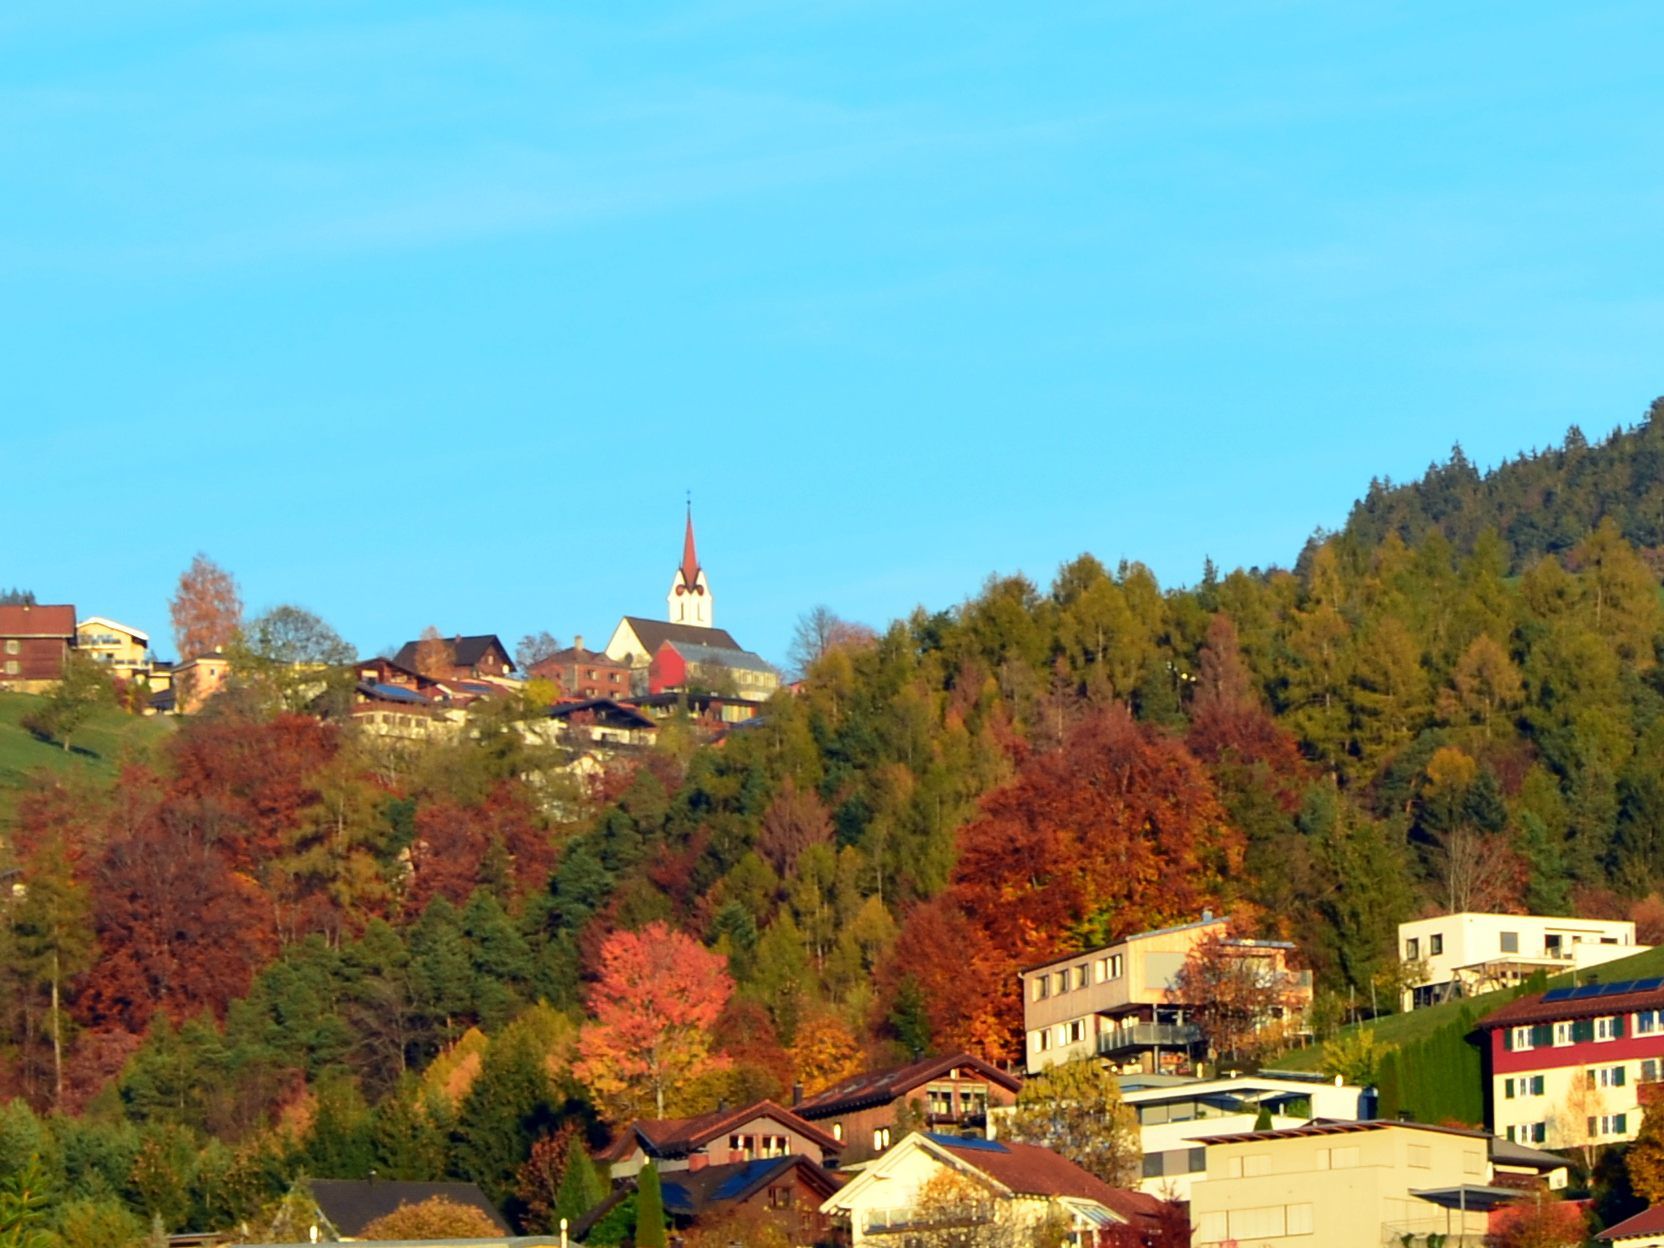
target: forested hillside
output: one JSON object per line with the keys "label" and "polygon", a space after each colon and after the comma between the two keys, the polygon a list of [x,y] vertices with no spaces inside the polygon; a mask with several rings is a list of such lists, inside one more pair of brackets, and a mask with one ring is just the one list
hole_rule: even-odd
{"label": "forested hillside", "polygon": [[[340,723],[269,711],[254,697],[227,697],[111,777],[40,775],[20,796],[12,855],[22,883],[3,933],[4,1090],[22,1099],[0,1114],[0,1158],[36,1157],[56,1199],[94,1219],[160,1214],[171,1227],[251,1218],[299,1174],[473,1177],[536,1226],[542,1138],[571,1122],[598,1144],[651,1079],[668,1113],[829,1083],[867,1063],[959,1046],[1004,1061],[1020,1051],[1015,968],[1048,955],[1223,907],[1297,944],[1318,977],[1321,1025],[1395,995],[1394,924],[1424,909],[1467,908],[1634,914],[1657,936],[1664,883],[1664,621],[1645,510],[1664,494],[1653,424],[1597,447],[1573,444],[1479,477],[1457,460],[1411,488],[1373,490],[1344,532],[1311,545],[1294,571],[1211,573],[1195,588],[1164,591],[1143,566],[1073,559],[1047,584],[997,576],[956,609],[918,612],[877,634],[832,629],[801,690],[711,748],[675,731],[583,794],[560,782],[513,729],[514,705],[493,704],[470,741],[413,752],[376,745]],[[623,983],[662,982],[686,995],[688,1067],[642,1075],[609,1019]],[[630,980],[619,968],[648,952],[619,935],[659,923],[692,939],[679,962]]]}

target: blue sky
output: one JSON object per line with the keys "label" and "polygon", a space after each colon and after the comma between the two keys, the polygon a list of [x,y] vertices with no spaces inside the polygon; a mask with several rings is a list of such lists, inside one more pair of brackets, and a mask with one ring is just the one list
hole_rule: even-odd
{"label": "blue sky", "polygon": [[661,612],[690,488],[719,623],[779,659],[798,613],[818,602],[870,623],[963,600],[992,571],[1024,571],[1042,582],[1079,551],[1144,560],[1168,586],[1193,582],[1206,555],[1222,565],[1288,563],[1315,525],[1337,526],[1372,476],[1412,477],[1459,439],[1480,464],[1556,440],[1574,420],[1593,435],[1635,419],[1664,387],[1664,95],[1656,87],[1664,8],[1656,4],[919,4],[727,2],[675,5],[120,2],[6,5],[0,16],[0,580],[150,629],[170,655],[165,601],[198,549],[235,572],[251,609],[298,601],[369,653],[421,630],[605,636],[620,613]]}

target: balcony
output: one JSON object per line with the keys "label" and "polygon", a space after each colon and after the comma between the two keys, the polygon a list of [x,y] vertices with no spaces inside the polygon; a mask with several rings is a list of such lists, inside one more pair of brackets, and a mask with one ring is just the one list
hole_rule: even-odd
{"label": "balcony", "polygon": [[1103,1056],[1159,1048],[1187,1048],[1200,1042],[1201,1034],[1197,1027],[1189,1024],[1138,1023],[1099,1034],[1098,1053]]}

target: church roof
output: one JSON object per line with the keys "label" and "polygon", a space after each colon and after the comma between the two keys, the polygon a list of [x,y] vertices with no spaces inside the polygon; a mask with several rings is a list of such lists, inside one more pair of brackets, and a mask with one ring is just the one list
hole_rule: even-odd
{"label": "church roof", "polygon": [[742,649],[737,641],[725,630],[625,615],[622,622],[628,625],[641,644],[645,655],[652,656],[667,641],[736,650]]}
{"label": "church roof", "polygon": [[673,648],[687,662],[721,666],[743,670],[764,672],[774,670],[771,664],[755,653],[745,651],[735,646],[725,646],[672,639],[665,643]]}

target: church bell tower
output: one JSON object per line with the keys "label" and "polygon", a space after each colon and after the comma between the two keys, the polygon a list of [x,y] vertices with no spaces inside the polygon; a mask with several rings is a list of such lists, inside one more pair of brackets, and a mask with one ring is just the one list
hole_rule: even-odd
{"label": "church bell tower", "polygon": [[705,573],[697,557],[690,505],[687,513],[682,560],[675,573],[667,599],[667,618],[669,622],[707,628],[714,627],[712,597]]}

